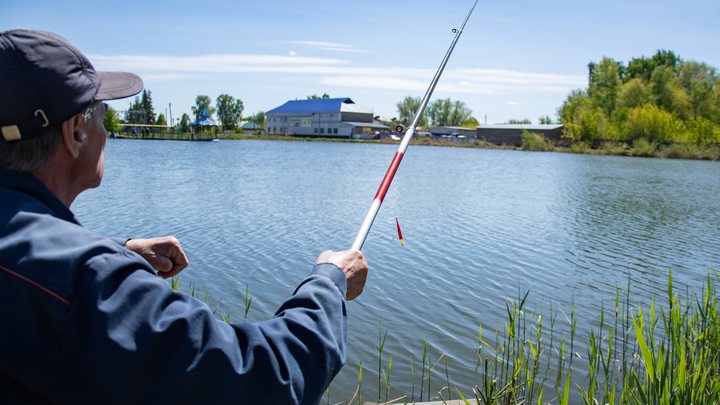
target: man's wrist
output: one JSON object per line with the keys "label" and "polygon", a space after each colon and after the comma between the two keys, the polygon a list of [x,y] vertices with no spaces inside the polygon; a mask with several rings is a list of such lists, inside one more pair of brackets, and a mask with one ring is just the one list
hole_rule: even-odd
{"label": "man's wrist", "polygon": [[310,275],[318,275],[327,277],[331,279],[340,291],[343,297],[345,297],[347,293],[347,280],[345,274],[341,268],[335,264],[327,262],[315,264],[312,270]]}

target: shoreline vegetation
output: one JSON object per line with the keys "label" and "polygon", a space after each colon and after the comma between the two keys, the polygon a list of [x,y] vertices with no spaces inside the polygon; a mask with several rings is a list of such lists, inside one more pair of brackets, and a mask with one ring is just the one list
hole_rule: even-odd
{"label": "shoreline vegetation", "polygon": [[[555,122],[549,115],[539,118],[539,124],[562,124],[562,137],[547,139],[540,134],[524,132],[520,146],[491,144],[482,139],[472,143],[440,142],[428,138],[412,141],[415,145],[467,147],[607,155],[710,160],[720,160],[720,78],[715,67],[693,60],[684,60],[672,51],[660,49],[651,57],[634,57],[626,63],[607,57],[588,64],[588,83],[586,87],[572,90],[557,109]],[[220,94],[217,100],[217,108],[213,107],[209,95],[198,95],[192,108],[195,118],[210,117],[216,112],[223,125],[201,126],[194,125],[186,113],[175,127],[183,133],[146,134],[143,139],[187,139],[194,136],[187,133],[193,128],[201,132],[191,140],[226,139],[250,139],[374,143],[396,143],[391,140],[369,140],[287,137],[280,135],[245,135],[244,129],[267,127],[265,114],[261,111],[242,119],[243,102],[226,94]],[[167,119],[161,112],[156,119],[150,91],[144,91],[129,107],[121,124],[119,112],[111,108],[106,113],[103,123],[107,131],[120,131],[122,125],[167,130]],[[419,127],[442,126],[474,128],[480,125],[464,102],[447,98],[433,101],[421,117]],[[390,128],[399,125],[408,127],[421,103],[421,98],[409,96],[396,104],[398,115],[390,121],[380,121],[380,116],[372,117]],[[509,119],[506,124],[531,124],[531,119]],[[323,96],[311,95],[307,99],[330,99],[326,92]],[[237,127],[244,119],[251,127]],[[236,131],[228,136],[217,132]]]}
{"label": "shoreline vegetation", "polygon": [[[464,143],[442,142],[426,138],[422,139],[413,139],[410,145],[429,146],[513,150],[557,152],[562,153],[646,157],[720,161],[720,144],[673,143],[669,144],[650,142],[643,138],[631,142],[616,140],[596,140],[592,142],[578,141],[567,146],[556,146],[554,142],[546,138],[541,134],[524,131],[521,146],[507,145],[497,145],[482,141],[476,141],[472,143]],[[263,134],[218,134],[218,139],[237,140],[261,140],[311,142],[366,143],[391,144],[398,144],[401,142],[389,139],[373,140],[330,138],[316,138]],[[190,140],[191,134],[153,134],[148,138],[136,138],[138,139]],[[116,139],[137,139],[120,137]]]}
{"label": "shoreline vegetation", "polygon": [[[718,310],[717,286],[720,282],[717,272],[713,269],[700,293],[686,290],[684,298],[673,291],[672,272],[668,273],[666,298],[662,304],[653,298],[647,308],[631,300],[631,278],[625,288],[617,290],[608,302],[602,301],[592,329],[578,332],[574,305],[566,312],[550,303],[548,313],[543,303],[537,312],[525,306],[531,290],[519,294],[516,300],[506,300],[507,319],[498,321],[489,337],[482,325],[492,324],[493,319],[481,323],[476,337],[472,338],[477,364],[474,370],[465,370],[464,374],[475,377],[476,385],[464,393],[453,384],[453,376],[448,371],[449,357],[430,352],[427,336],[423,339],[422,352],[408,359],[396,359],[393,368],[393,356],[382,351],[389,331],[380,325],[376,349],[377,361],[345,366],[358,369],[358,384],[354,394],[336,404],[408,404],[426,401],[460,401],[462,405],[579,404],[588,405],[607,404],[640,405],[703,404],[720,403],[720,314]],[[391,371],[399,368],[410,371],[411,392],[397,392],[391,385]],[[377,393],[374,380],[363,384],[363,369],[368,370],[378,365]],[[573,358],[583,358],[588,369],[578,373],[578,366],[572,368]],[[199,288],[191,283],[188,294],[201,299]],[[582,338],[588,350],[580,355],[576,347]],[[322,402],[330,404],[330,387]],[[245,321],[249,308],[246,288]],[[178,281],[172,280],[173,289],[180,290]]]}

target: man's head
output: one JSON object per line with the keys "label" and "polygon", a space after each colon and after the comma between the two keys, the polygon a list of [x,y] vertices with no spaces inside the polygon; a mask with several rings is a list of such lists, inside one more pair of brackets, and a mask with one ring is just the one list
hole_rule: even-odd
{"label": "man's head", "polygon": [[[52,162],[73,163],[75,167],[68,167],[79,183],[90,184],[86,179],[89,175],[82,170],[91,170],[102,176],[103,151],[106,133],[101,125],[105,109],[100,101],[124,98],[139,93],[143,86],[140,78],[132,73],[116,72],[97,72],[87,58],[64,38],[48,32],[25,30],[13,30],[0,33],[0,165],[36,174]],[[92,158],[97,162],[86,161]]]}

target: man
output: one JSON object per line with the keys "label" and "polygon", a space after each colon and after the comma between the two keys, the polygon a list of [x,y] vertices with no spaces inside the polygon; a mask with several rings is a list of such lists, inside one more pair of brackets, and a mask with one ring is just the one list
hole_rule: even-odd
{"label": "man", "polygon": [[271,320],[254,324],[226,324],[215,319],[207,305],[171,290],[162,279],[174,276],[189,264],[175,237],[140,240],[106,239],[83,228],[68,208],[79,193],[101,183],[106,135],[102,122],[105,109],[102,101],[132,96],[142,89],[142,81],[132,73],[96,72],[83,54],[58,35],[40,31],[12,30],[0,34],[0,288],[0,404],[22,403],[103,404],[220,403],[261,404],[316,404],[345,361],[347,337],[346,300],[352,300],[362,292],[368,268],[360,251],[322,252],[312,270]]}

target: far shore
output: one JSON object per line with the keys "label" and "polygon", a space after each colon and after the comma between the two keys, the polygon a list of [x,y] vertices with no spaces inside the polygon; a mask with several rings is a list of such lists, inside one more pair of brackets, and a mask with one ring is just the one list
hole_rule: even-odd
{"label": "far shore", "polygon": [[[602,143],[596,148],[592,148],[587,144],[579,142],[566,147],[555,146],[550,142],[520,146],[510,145],[498,145],[482,141],[477,141],[470,143],[441,142],[426,138],[412,140],[411,145],[446,147],[533,151],[602,155],[666,158],[720,161],[720,145],[714,144],[661,144],[651,143],[641,139],[631,144],[610,141]],[[389,139],[375,140],[331,138],[316,138],[263,134],[218,134],[218,139],[229,140],[259,140],[309,142],[362,143],[367,144],[398,144],[401,142]],[[143,139],[171,139],[180,140],[187,139],[188,134],[152,134],[153,137]]]}
{"label": "far shore", "polygon": [[[575,143],[568,147],[560,147],[547,143],[539,147],[524,145],[520,146],[510,145],[498,145],[482,141],[477,141],[470,143],[441,142],[426,138],[422,139],[415,139],[411,140],[411,145],[446,147],[491,149],[526,151],[538,151],[583,154],[646,157],[702,160],[720,161],[720,145],[671,144],[667,145],[659,145],[641,140],[632,144],[627,144],[620,142],[606,142],[594,149],[583,143]],[[284,141],[337,142],[356,143],[399,144],[399,141],[389,139],[373,140],[330,138],[313,138],[263,134],[259,135],[229,134],[231,135],[220,135],[219,139],[277,140]]]}

